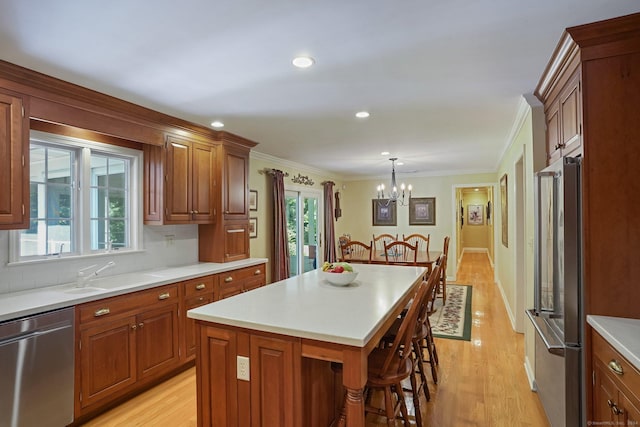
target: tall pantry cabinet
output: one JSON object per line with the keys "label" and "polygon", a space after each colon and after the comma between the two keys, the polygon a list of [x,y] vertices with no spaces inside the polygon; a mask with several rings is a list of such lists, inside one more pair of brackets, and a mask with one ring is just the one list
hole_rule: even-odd
{"label": "tall pantry cabinet", "polygon": [[583,322],[585,330],[585,375],[584,382],[587,386],[587,419],[594,420],[593,401],[592,331],[586,322],[586,315],[600,315],[633,318],[640,318],[640,284],[640,264],[635,258],[640,252],[640,222],[638,215],[640,184],[638,169],[640,160],[640,13],[566,29],[536,89],[536,96],[544,103],[547,126],[547,159],[549,163],[564,155],[583,155],[582,231],[583,239]]}

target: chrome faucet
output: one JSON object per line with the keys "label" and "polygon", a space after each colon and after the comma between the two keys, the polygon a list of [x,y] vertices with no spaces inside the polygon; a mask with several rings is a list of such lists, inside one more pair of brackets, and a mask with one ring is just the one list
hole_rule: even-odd
{"label": "chrome faucet", "polygon": [[92,279],[93,277],[97,276],[104,271],[116,265],[114,261],[109,261],[108,263],[89,274],[87,274],[87,271],[96,267],[98,265],[93,265],[86,267],[82,269],[77,272],[77,282],[76,287],[81,288],[85,287],[88,281]]}

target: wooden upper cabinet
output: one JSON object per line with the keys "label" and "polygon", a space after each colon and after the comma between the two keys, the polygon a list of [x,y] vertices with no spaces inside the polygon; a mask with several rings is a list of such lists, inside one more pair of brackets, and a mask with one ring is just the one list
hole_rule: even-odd
{"label": "wooden upper cabinet", "polygon": [[249,177],[248,169],[249,161],[249,153],[245,150],[239,150],[225,147],[224,152],[223,183],[223,210],[225,219],[248,219],[248,193],[249,187],[248,183]]}
{"label": "wooden upper cabinet", "polygon": [[28,228],[29,218],[29,123],[28,104],[26,96],[9,91],[0,88],[0,189],[0,229],[13,229]]}
{"label": "wooden upper cabinet", "polygon": [[564,154],[569,154],[579,148],[581,144],[582,121],[581,106],[581,90],[580,70],[576,70],[560,95],[559,105],[560,107],[562,141],[561,146]]}
{"label": "wooden upper cabinet", "polygon": [[145,201],[144,212],[144,220],[146,224],[210,224],[215,222],[215,207],[214,203],[215,189],[216,145],[201,143],[168,135],[165,148],[152,146],[144,147],[144,180],[145,186],[144,197]]}

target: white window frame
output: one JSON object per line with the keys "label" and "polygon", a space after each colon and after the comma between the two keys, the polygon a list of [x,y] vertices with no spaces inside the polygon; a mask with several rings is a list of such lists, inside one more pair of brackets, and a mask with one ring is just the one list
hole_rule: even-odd
{"label": "white window frame", "polygon": [[[53,134],[31,130],[30,135],[30,141],[40,142],[45,144],[62,146],[77,150],[76,163],[82,163],[82,167],[74,166],[77,174],[74,188],[76,192],[75,215],[75,229],[73,235],[76,251],[68,254],[20,257],[20,230],[11,230],[9,264],[28,262],[48,261],[108,254],[127,253],[141,250],[142,242],[142,172],[142,151],[124,147],[96,142],[67,136]],[[90,218],[90,164],[91,150],[109,155],[127,158],[130,162],[129,195],[130,214],[129,247],[111,251],[107,249],[91,250]]]}

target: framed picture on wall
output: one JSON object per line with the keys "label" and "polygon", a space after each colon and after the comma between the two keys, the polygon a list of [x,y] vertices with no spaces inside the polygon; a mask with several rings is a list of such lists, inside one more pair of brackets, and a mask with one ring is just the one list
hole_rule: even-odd
{"label": "framed picture on wall", "polygon": [[484,223],[483,208],[485,207],[482,205],[468,205],[468,225],[483,225]]}
{"label": "framed picture on wall", "polygon": [[250,211],[257,211],[258,201],[258,194],[257,190],[250,190],[249,193],[249,207]]}
{"label": "framed picture on wall", "polygon": [[249,238],[257,238],[257,226],[258,228],[257,221],[257,217],[251,217],[249,220]]}
{"label": "framed picture on wall", "polygon": [[501,210],[501,218],[502,244],[506,247],[508,247],[508,199],[507,174],[504,174],[500,180],[500,188]]}
{"label": "framed picture on wall", "polygon": [[392,202],[387,199],[372,199],[372,226],[397,226],[396,206],[396,202]]}
{"label": "framed picture on wall", "polygon": [[409,205],[409,225],[436,225],[436,200],[434,196],[429,198],[411,198]]}

